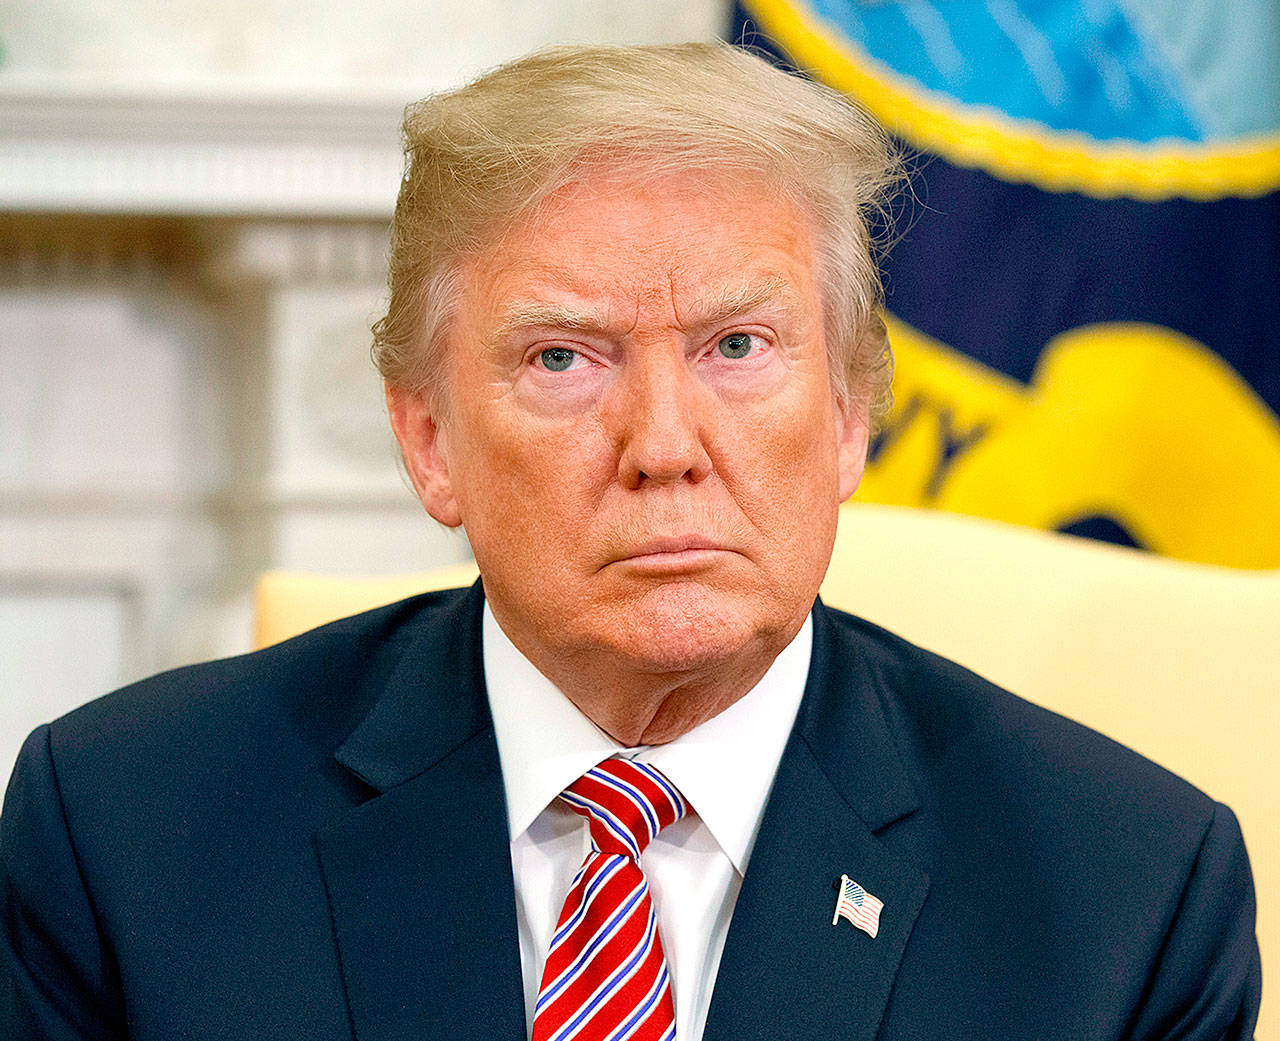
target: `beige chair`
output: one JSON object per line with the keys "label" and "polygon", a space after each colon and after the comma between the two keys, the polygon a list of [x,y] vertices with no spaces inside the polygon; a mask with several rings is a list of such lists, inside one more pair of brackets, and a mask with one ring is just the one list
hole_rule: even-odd
{"label": "beige chair", "polygon": [[[1246,572],[1188,564],[1079,539],[950,514],[857,504],[844,507],[833,561],[821,592],[826,603],[855,612],[974,669],[1019,694],[1108,734],[1175,771],[1234,808],[1244,829],[1259,892],[1259,931],[1265,972],[1280,964],[1280,662],[1280,572]],[[270,643],[324,622],[423,590],[469,583],[477,574],[472,564],[426,574],[356,579],[285,573],[263,575],[258,591],[256,636],[259,644]],[[1264,1005],[1258,1036],[1280,1038],[1280,1000]]]}

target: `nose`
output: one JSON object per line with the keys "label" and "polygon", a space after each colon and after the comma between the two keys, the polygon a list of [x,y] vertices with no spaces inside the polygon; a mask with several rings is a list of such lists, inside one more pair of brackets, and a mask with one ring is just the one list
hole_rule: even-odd
{"label": "nose", "polygon": [[619,443],[619,477],[623,486],[632,491],[647,483],[666,484],[684,481],[699,483],[711,473],[712,463],[705,441],[714,418],[714,404],[681,353],[673,350],[630,360],[622,377],[612,389],[610,411]]}

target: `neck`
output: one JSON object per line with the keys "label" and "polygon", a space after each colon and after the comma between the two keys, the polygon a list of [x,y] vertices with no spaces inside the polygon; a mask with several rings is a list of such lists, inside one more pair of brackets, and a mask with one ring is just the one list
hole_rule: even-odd
{"label": "neck", "polygon": [[627,661],[619,661],[609,654],[569,656],[542,653],[539,647],[516,646],[586,717],[613,739],[626,747],[667,744],[723,711],[753,689],[796,633],[789,633],[748,648],[731,657],[678,670],[650,670]]}
{"label": "neck", "polygon": [[726,709],[751,690],[767,671],[767,662],[733,682],[708,684],[696,681],[641,686],[634,684],[603,691],[597,689],[565,692],[572,702],[598,726],[618,742],[627,746],[664,744],[676,739]]}

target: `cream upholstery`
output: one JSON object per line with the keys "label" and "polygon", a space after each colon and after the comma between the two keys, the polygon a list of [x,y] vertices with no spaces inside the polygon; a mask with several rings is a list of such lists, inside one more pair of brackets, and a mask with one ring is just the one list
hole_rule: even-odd
{"label": "cream upholstery", "polygon": [[[949,514],[858,504],[843,508],[835,555],[821,594],[826,602],[861,615],[962,663],[1015,692],[1113,736],[1189,779],[1236,810],[1249,848],[1259,892],[1259,928],[1265,970],[1280,964],[1280,667],[1280,572],[1244,572],[1183,563],[1082,540]],[[263,576],[258,592],[256,637],[262,645],[339,617],[425,589],[469,583],[477,573],[472,565],[426,574],[360,579],[277,573]],[[1280,1037],[1280,1001],[1264,1007],[1258,1037]]]}

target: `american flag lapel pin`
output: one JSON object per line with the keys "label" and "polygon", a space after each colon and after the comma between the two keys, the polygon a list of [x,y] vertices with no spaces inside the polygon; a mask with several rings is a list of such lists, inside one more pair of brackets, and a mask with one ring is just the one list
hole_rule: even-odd
{"label": "american flag lapel pin", "polygon": [[839,884],[838,893],[832,924],[834,927],[842,917],[874,939],[878,932],[880,914],[883,908],[883,902],[863,889],[857,882],[842,874]]}

